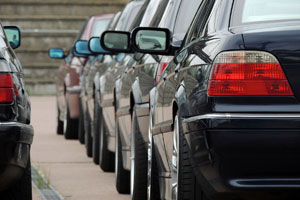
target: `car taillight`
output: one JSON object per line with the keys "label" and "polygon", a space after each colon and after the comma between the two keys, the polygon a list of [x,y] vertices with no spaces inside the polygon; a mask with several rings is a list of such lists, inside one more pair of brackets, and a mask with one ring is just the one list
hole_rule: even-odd
{"label": "car taillight", "polygon": [[208,95],[211,96],[292,96],[293,92],[285,75],[277,59],[271,54],[266,52],[252,51],[233,51],[229,52],[223,52],[217,56],[213,64],[208,85]]}
{"label": "car taillight", "polygon": [[0,74],[0,103],[9,103],[13,102],[14,96],[14,86],[11,74]]}
{"label": "car taillight", "polygon": [[161,63],[159,67],[157,73],[155,81],[156,79],[156,83],[158,83],[158,81],[159,81],[162,74],[168,64],[168,62],[164,62],[162,63]]}

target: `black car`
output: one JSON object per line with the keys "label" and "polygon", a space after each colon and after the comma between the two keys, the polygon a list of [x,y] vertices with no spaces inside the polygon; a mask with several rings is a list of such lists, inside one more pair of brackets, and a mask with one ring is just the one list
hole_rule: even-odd
{"label": "black car", "polygon": [[0,151],[0,195],[1,199],[17,199],[32,200],[31,174],[30,149],[33,138],[33,129],[30,123],[30,116],[31,108],[29,98],[25,89],[23,77],[24,75],[22,67],[13,50],[14,49],[20,46],[20,31],[17,27],[9,26],[3,28],[1,24],[0,25],[0,98]]}
{"label": "black car", "polygon": [[[116,139],[118,144],[121,143],[123,159],[121,163],[120,159],[119,161],[122,165],[131,172],[130,181],[132,199],[145,199],[147,196],[147,147],[148,141],[149,111],[149,92],[155,85],[160,76],[163,69],[174,56],[161,56],[146,54],[136,53],[131,59],[136,62],[129,62],[125,67],[125,71],[116,82],[116,104],[117,128],[119,135]],[[151,1],[146,11],[145,18],[151,15],[146,12],[152,13],[152,19],[146,24],[145,22],[140,25],[142,27],[148,26],[153,27],[167,28],[172,31],[172,44],[179,46],[179,47],[196,13],[198,8],[202,1],[196,0],[174,0],[162,1]],[[144,38],[145,42],[148,38]]]}
{"label": "black car", "polygon": [[[95,102],[97,102],[97,106],[100,105],[97,109],[100,128],[100,134],[99,141],[100,139],[99,152],[99,164],[101,169],[106,172],[110,171],[114,171],[115,167],[115,128],[114,101],[113,95],[115,79],[122,73],[124,69],[123,64],[128,61],[123,53],[119,54],[109,55],[109,53],[103,57],[102,63],[98,66],[105,69],[105,71],[97,76],[98,80],[94,80],[95,84]],[[116,26],[113,30],[122,31],[128,31],[133,29],[139,24],[140,20],[140,16],[143,12],[144,4],[148,2],[148,0],[141,0],[139,1],[130,1],[124,8]],[[121,191],[123,187],[127,187],[119,184],[117,180],[117,189]],[[129,172],[124,172],[123,177],[129,177]]]}
{"label": "black car", "polygon": [[[186,36],[181,50],[177,50],[170,44],[171,32],[164,29],[140,29],[133,32],[133,44],[138,51],[147,53],[175,55],[174,59],[166,68],[160,80],[150,94],[151,117],[149,134],[150,146],[148,153],[150,171],[148,175],[149,185],[149,197],[156,199],[262,199],[299,199],[300,164],[299,159],[300,145],[299,116],[300,106],[300,36],[300,2],[293,0],[280,1],[254,0],[203,0],[203,1]],[[138,37],[142,34],[148,36],[147,45]],[[160,47],[149,49],[159,41]],[[155,43],[149,46],[149,41]]]}
{"label": "black car", "polygon": [[[111,118],[116,115],[115,132],[116,138],[115,175],[116,173],[117,187],[121,184],[125,190],[117,190],[121,193],[129,193],[131,190],[131,199],[143,199],[146,195],[146,180],[147,166],[141,162],[138,164],[146,170],[136,170],[143,176],[137,176],[137,180],[134,185],[139,188],[134,189],[135,193],[133,193],[133,181],[129,181],[132,179],[133,171],[131,167],[130,150],[131,130],[131,119],[136,119],[135,111],[132,108],[138,105],[139,102],[135,101],[137,96],[132,94],[139,91],[138,90],[132,91],[131,86],[136,77],[136,73],[144,70],[145,61],[147,63],[156,64],[157,62],[151,55],[135,54],[130,53],[125,56],[123,64],[119,66],[122,70],[118,69],[119,74],[116,78],[105,82],[112,83],[108,88],[109,92],[105,95],[113,95],[115,111],[109,113],[109,117]],[[169,0],[151,0],[149,3],[145,4],[145,10],[141,17],[141,22],[136,26],[152,26],[157,27],[163,15]],[[102,33],[101,40],[105,47],[111,47],[107,50],[114,52],[115,51],[120,51],[124,53],[128,52],[128,50],[122,51],[123,47],[127,45],[126,38],[131,33],[127,32],[109,31]],[[153,72],[155,72],[155,66],[153,69],[148,71],[145,75],[151,79],[153,79]],[[144,156],[144,161],[147,157],[146,148],[138,154]],[[124,38],[125,44],[121,46],[117,38]],[[122,100],[119,99],[121,95],[120,90],[126,89],[124,92],[127,97],[122,96]],[[145,82],[146,85],[152,87],[151,82]],[[129,174],[130,171],[131,176],[124,176],[124,174]],[[148,90],[144,90],[146,94]],[[150,120],[146,119],[147,123]],[[115,84],[116,82],[121,84]],[[135,104],[131,102],[137,102]]]}

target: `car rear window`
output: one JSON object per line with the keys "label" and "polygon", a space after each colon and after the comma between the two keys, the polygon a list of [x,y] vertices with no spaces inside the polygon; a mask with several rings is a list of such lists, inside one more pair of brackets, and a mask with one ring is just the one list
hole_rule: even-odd
{"label": "car rear window", "polygon": [[96,20],[93,24],[92,31],[91,29],[90,37],[99,37],[106,29],[110,21],[110,19],[103,19],[99,20]]}
{"label": "car rear window", "polygon": [[240,0],[235,0],[235,4],[233,12],[232,23],[233,26],[238,26],[246,24],[260,23],[276,21],[287,21],[300,20],[300,1],[298,0]]}

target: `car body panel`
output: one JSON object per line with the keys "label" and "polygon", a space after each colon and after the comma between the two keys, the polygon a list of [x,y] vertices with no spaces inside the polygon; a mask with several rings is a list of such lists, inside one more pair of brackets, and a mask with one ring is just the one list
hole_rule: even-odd
{"label": "car body panel", "polygon": [[[24,73],[21,65],[7,39],[2,25],[0,23],[0,74],[3,75],[8,74],[11,78],[13,87],[9,88],[12,90],[12,103],[7,103],[1,102],[0,105],[0,168],[0,191],[5,190],[21,178],[27,165],[30,160],[30,147],[32,143],[34,133],[33,128],[30,124],[30,120],[31,104],[24,83]],[[5,83],[3,78],[0,83]],[[2,93],[3,98],[4,93]]]}
{"label": "car body panel", "polygon": [[[103,111],[103,117],[107,127],[108,131],[107,133],[109,138],[110,138],[108,142],[108,147],[110,151],[115,152],[115,147],[114,143],[115,137],[115,120],[116,122],[115,113],[116,112],[115,105],[115,82],[119,76],[123,73],[125,69],[124,67],[129,60],[130,57],[123,53],[119,53],[118,55],[114,56],[114,59],[109,63],[107,67],[107,71],[99,77],[100,91],[101,107]],[[149,1],[132,1],[125,7],[117,25],[115,29],[117,31],[130,31],[134,28],[140,23],[141,17],[139,17],[143,15],[145,5],[147,5]],[[133,16],[132,13],[137,13]]]}
{"label": "car body panel", "polygon": [[[66,118],[65,113],[67,105],[69,109],[71,119],[75,119],[79,117],[80,109],[80,92],[81,94],[80,74],[84,72],[82,72],[87,61],[87,58],[81,58],[77,57],[72,46],[70,51],[63,64],[61,64],[58,71],[56,85],[57,91],[57,98],[59,119],[62,121]],[[111,14],[106,14],[104,15],[96,15],[89,18],[82,28],[76,39],[87,40],[95,33],[94,29],[94,25],[97,21],[102,20],[109,20],[114,16]],[[86,107],[83,108],[86,109]]]}
{"label": "car body panel", "polygon": [[[295,158],[298,154],[299,131],[297,123],[298,119],[299,103],[297,93],[297,76],[300,72],[297,67],[299,59],[298,53],[299,29],[294,26],[285,26],[280,23],[269,28],[269,24],[263,24],[252,29],[250,25],[244,29],[240,27],[229,28],[230,16],[232,1],[206,1],[210,14],[205,20],[199,12],[197,18],[206,22],[202,30],[196,30],[201,22],[195,21],[187,34],[184,48],[176,55],[174,59],[167,67],[162,76],[166,79],[161,79],[157,85],[152,91],[150,104],[153,118],[153,126],[152,133],[154,138],[163,136],[164,145],[156,145],[158,149],[164,146],[166,153],[157,152],[160,160],[167,160],[167,164],[161,161],[163,165],[158,172],[163,175],[167,169],[171,169],[171,164],[173,145],[172,129],[174,117],[177,113],[183,121],[183,132],[188,143],[191,159],[198,182],[205,193],[212,199],[223,198],[227,195],[234,195],[238,197],[254,199],[268,196],[272,196],[272,192],[276,191],[280,197],[292,193],[286,189],[298,189],[299,165]],[[216,97],[208,95],[208,81],[213,61],[219,53],[234,50],[252,50],[269,52],[277,57],[289,81],[295,95],[278,97],[274,96],[256,96],[252,97],[242,96]],[[163,112],[163,117],[157,116],[156,112]],[[162,111],[154,104],[162,104]]]}

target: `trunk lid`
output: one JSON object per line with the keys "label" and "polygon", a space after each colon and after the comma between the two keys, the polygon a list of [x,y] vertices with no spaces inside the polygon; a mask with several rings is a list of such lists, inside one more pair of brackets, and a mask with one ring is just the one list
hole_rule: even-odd
{"label": "trunk lid", "polygon": [[277,26],[267,27],[267,26],[259,28],[257,26],[252,28],[247,26],[247,30],[243,29],[242,33],[244,40],[246,50],[256,50],[269,52],[273,54],[277,58],[280,63],[283,70],[298,101],[300,100],[300,24],[296,25],[275,25]]}

